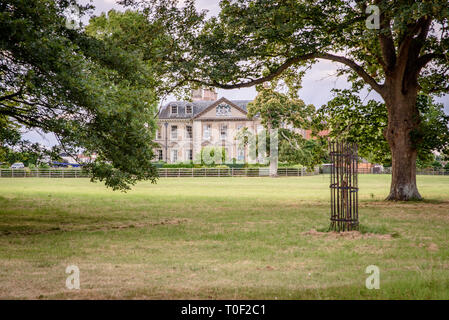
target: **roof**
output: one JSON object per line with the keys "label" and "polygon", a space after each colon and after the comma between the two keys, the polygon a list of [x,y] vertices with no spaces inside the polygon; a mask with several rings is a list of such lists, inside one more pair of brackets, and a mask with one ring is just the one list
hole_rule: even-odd
{"label": "roof", "polygon": [[[252,100],[229,100],[225,98],[220,98],[219,100],[213,101],[197,101],[193,102],[181,101],[173,101],[168,103],[161,108],[158,115],[159,119],[189,119],[194,118],[198,115],[206,110],[213,105],[223,102],[227,102],[234,105],[238,108],[242,109],[246,114],[247,110],[247,104]],[[178,114],[171,114],[170,108],[175,105],[178,107]],[[191,115],[186,113],[186,106],[191,106],[193,107]]]}

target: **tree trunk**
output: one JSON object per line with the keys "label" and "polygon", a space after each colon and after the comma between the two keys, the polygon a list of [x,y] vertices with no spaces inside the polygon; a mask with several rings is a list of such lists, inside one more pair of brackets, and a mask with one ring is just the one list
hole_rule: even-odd
{"label": "tree trunk", "polygon": [[388,126],[385,135],[390,147],[392,158],[392,177],[390,193],[386,200],[404,201],[411,200],[418,200],[422,199],[418,191],[416,181],[416,167],[417,151],[415,143],[412,139],[412,133],[419,128],[419,114],[416,106],[417,90],[410,90],[404,94],[400,89],[394,90],[403,86],[396,86],[390,83],[389,89],[391,89],[386,100],[388,111]]}
{"label": "tree trunk", "polygon": [[270,164],[269,171],[270,177],[277,177],[278,175],[277,176],[278,164],[278,160],[276,156],[276,159],[271,158],[270,160]]}

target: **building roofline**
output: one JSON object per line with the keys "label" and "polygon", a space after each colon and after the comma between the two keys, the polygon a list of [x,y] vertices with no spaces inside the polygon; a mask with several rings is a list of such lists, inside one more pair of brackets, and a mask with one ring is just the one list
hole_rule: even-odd
{"label": "building roofline", "polygon": [[195,116],[194,115],[193,119],[196,119],[213,108],[219,105],[220,103],[225,102],[229,104],[237,109],[246,115],[247,113],[247,111],[243,109],[231,101],[224,97],[222,97],[200,112]]}

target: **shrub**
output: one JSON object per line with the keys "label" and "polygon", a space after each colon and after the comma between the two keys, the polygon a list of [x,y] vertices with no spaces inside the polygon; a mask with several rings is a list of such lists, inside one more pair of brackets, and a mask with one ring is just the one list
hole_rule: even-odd
{"label": "shrub", "polygon": [[166,164],[166,163],[162,165],[162,168],[192,168],[194,167],[193,162],[189,162],[191,163],[184,163]]}
{"label": "shrub", "polygon": [[443,167],[441,163],[439,161],[435,160],[432,164],[432,167],[435,169],[441,169]]}
{"label": "shrub", "polygon": [[218,165],[213,168],[222,169],[229,169],[229,166],[225,165]]}

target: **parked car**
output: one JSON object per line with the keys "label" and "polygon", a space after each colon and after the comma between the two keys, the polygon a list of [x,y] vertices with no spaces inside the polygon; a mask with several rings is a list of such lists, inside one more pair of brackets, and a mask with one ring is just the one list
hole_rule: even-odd
{"label": "parked car", "polygon": [[24,169],[25,167],[23,163],[19,162],[16,162],[18,163],[13,163],[15,164],[11,165],[11,169]]}

